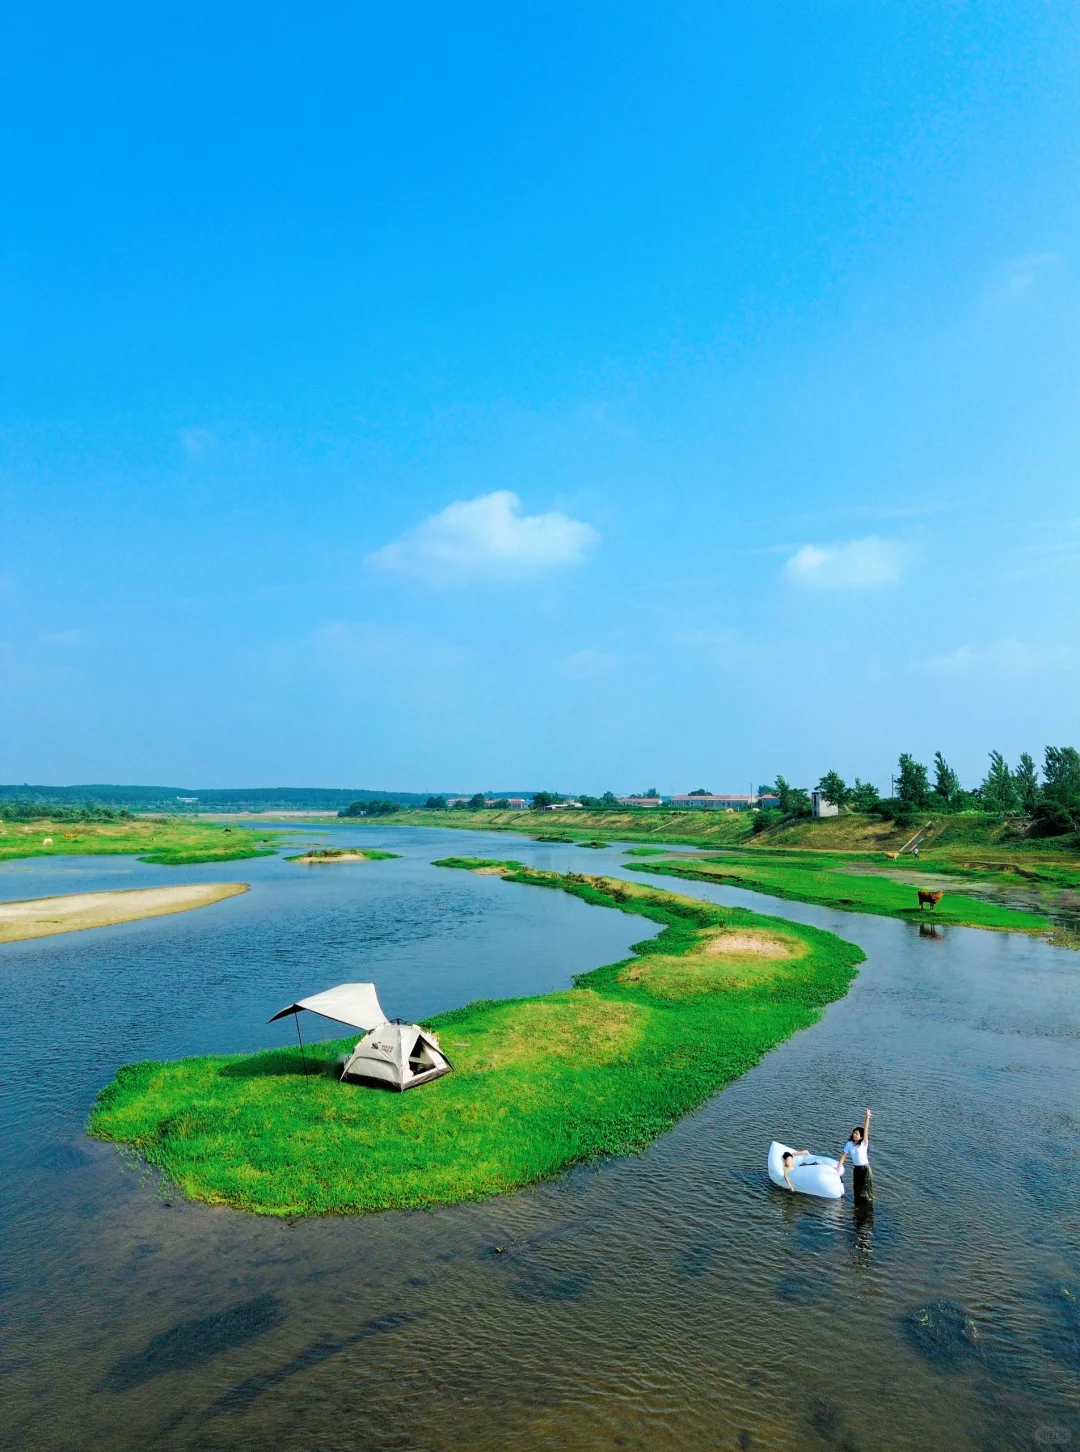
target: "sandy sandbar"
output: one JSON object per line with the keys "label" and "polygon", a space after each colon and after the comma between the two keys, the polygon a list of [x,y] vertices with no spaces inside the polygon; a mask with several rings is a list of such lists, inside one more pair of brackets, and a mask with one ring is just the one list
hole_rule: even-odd
{"label": "sandy sandbar", "polygon": [[113,925],[186,911],[212,904],[248,890],[248,884],[236,882],[196,884],[154,888],[97,892],[0,903],[0,943]]}

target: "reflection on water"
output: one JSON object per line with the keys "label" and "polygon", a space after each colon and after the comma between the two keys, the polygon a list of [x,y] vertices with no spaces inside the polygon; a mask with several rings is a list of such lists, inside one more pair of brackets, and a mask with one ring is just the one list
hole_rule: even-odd
{"label": "reflection on water", "polygon": [[[1024,938],[955,929],[924,936],[915,925],[776,902],[771,909],[858,940],[870,954],[849,997],[638,1158],[581,1168],[555,1183],[504,1200],[428,1213],[326,1221],[272,1222],[180,1202],[137,1166],[79,1133],[94,1091],[127,1059],[285,1043],[290,1025],[265,1026],[269,1013],[300,990],[374,976],[389,1010],[413,1017],[479,996],[545,991],[585,968],[621,955],[649,926],[562,896],[429,868],[431,858],[454,851],[519,857],[561,870],[625,872],[619,853],[405,829],[330,828],[320,834],[405,851],[404,861],[308,871],[271,859],[170,872],[129,862],[16,864],[0,869],[0,897],[217,877],[252,881],[253,892],[203,912],[0,949],[6,1016],[0,1206],[4,1218],[0,1441],[5,1447],[326,1448],[845,1448],[990,1449],[1080,1445],[1078,972],[1075,954]],[[875,1207],[866,1210],[779,1193],[765,1176],[764,1153],[773,1136],[836,1153],[867,1103],[874,1107]],[[701,897],[770,909],[768,898],[696,883]]]}

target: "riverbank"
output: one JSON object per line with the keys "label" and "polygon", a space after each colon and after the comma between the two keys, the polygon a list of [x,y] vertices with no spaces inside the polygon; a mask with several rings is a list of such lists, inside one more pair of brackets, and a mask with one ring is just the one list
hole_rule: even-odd
{"label": "riverbank", "polygon": [[183,912],[210,905],[249,890],[247,883],[211,883],[88,893],[0,903],[0,943],[7,943],[130,922]]}
{"label": "riverbank", "polygon": [[126,1066],[100,1094],[87,1127],[93,1136],[134,1147],[192,1199],[275,1216],[342,1214],[449,1204],[502,1194],[557,1175],[584,1160],[639,1151],[845,994],[864,953],[828,932],[615,879],[541,872],[507,862],[453,857],[438,865],[499,873],[512,882],[568,892],[593,905],[634,913],[663,926],[661,934],[634,946],[634,957],[583,974],[569,991],[525,999],[477,1002],[428,1021],[454,1066],[454,1073],[401,1096],[339,1084],[334,1072],[338,1053],[351,1048],[357,1036],[307,1046],[306,1067],[298,1048]]}
{"label": "riverbank", "polygon": [[273,854],[280,833],[237,826],[231,827],[186,817],[136,818],[110,822],[81,822],[57,821],[46,816],[32,822],[0,821],[0,862],[29,857],[101,855],[135,855],[148,864],[178,866],[239,860]]}
{"label": "riverbank", "polygon": [[[907,918],[918,914],[917,888],[946,891],[946,903],[935,912],[941,922],[1013,931],[1055,933],[1055,940],[1076,947],[1080,941],[1080,852],[1074,838],[1026,839],[1006,820],[983,814],[961,814],[932,820],[918,857],[899,853],[914,829],[855,814],[820,820],[800,820],[754,835],[752,813],[649,809],[628,812],[455,810],[400,813],[389,819],[393,824],[526,834],[536,840],[584,846],[597,839],[641,843],[626,857],[676,855],[679,847],[712,850],[717,868],[704,876],[795,900]],[[696,854],[674,874],[692,880],[703,859]]]}

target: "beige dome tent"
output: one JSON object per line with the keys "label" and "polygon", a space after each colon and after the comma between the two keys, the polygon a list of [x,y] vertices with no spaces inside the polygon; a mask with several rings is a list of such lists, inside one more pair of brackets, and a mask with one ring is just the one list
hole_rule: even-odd
{"label": "beige dome tent", "polygon": [[434,1035],[414,1024],[384,1022],[367,1034],[346,1059],[342,1071],[342,1080],[378,1083],[402,1092],[451,1072],[452,1066],[441,1050]]}
{"label": "beige dome tent", "polygon": [[302,1055],[304,1047],[299,1027],[299,1012],[308,1011],[366,1031],[351,1054],[342,1057],[342,1078],[354,1082],[382,1083],[401,1092],[451,1072],[452,1066],[440,1049],[436,1037],[413,1023],[388,1022],[376,995],[375,986],[369,983],[346,983],[294,1002],[276,1013],[269,1022],[294,1014]]}

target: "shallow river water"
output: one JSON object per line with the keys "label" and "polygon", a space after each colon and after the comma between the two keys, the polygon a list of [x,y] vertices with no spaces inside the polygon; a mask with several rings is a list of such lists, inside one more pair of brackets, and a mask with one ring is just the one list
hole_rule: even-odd
{"label": "shallow river water", "polygon": [[[731,889],[636,876],[617,850],[592,851],[485,834],[333,826],[316,835],[337,845],[358,840],[404,853],[401,861],[309,869],[276,858],[176,870],[119,859],[32,861],[0,866],[0,899],[180,881],[247,880],[252,892],[198,912],[0,948],[4,1054],[0,1055],[0,1446],[6,1448],[515,1449],[538,1448],[1001,1449],[1080,1446],[1080,954],[1030,939],[831,912]],[[558,1182],[503,1200],[427,1213],[282,1223],[184,1203],[112,1148],[86,1140],[81,1128],[96,1091],[124,1061],[289,1043],[293,1021],[266,1026],[270,1013],[299,994],[351,979],[375,979],[386,1011],[414,1018],[480,997],[545,992],[652,933],[652,925],[557,894],[430,867],[450,852],[515,857],[559,870],[604,870],[825,927],[861,944],[869,956],[847,997],[640,1157],[579,1169]],[[867,1103],[874,1107],[874,1215],[775,1191],[763,1171],[771,1137],[836,1153]]]}

